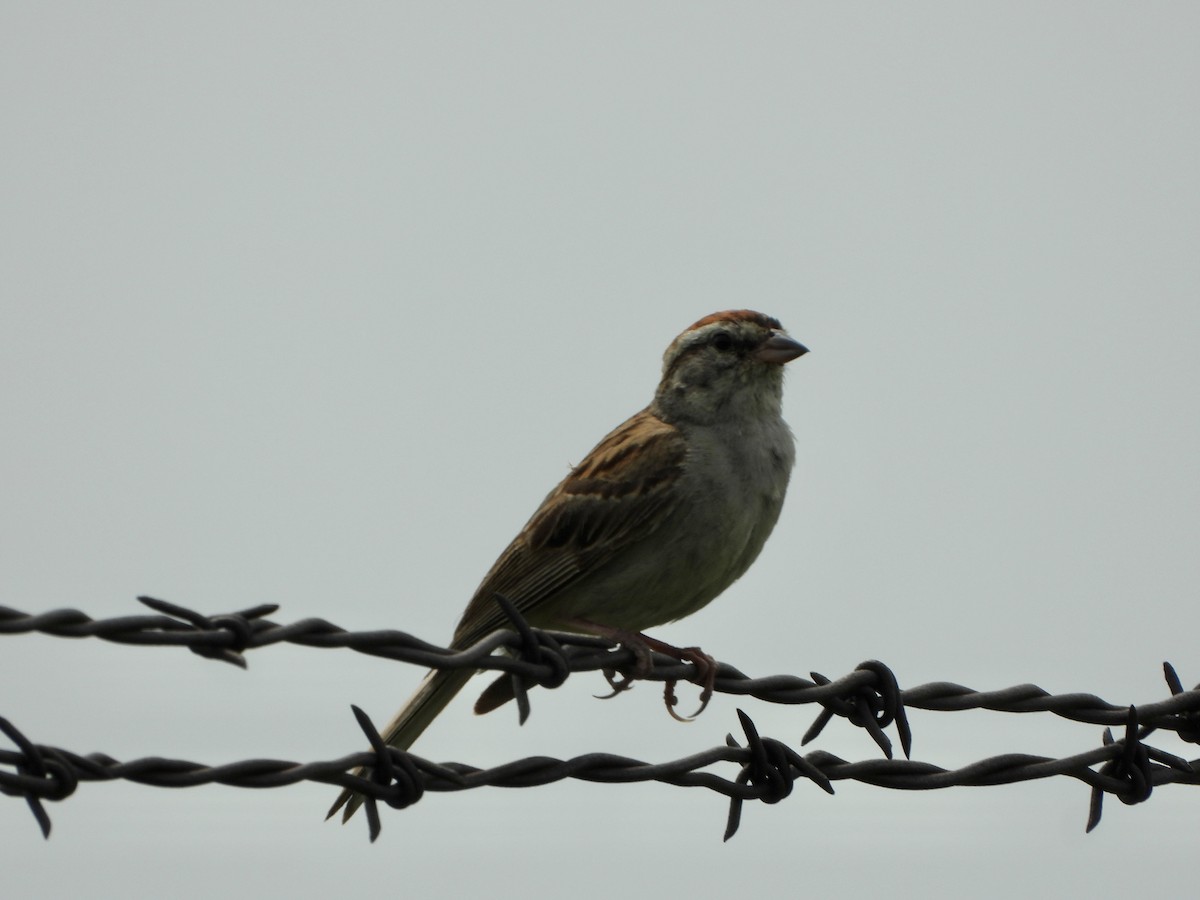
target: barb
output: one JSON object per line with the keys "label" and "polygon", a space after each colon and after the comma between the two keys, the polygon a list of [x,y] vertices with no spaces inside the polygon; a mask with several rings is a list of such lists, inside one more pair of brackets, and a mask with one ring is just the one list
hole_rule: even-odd
{"label": "barb", "polygon": [[[144,759],[122,764],[100,753],[84,756],[33,744],[3,718],[0,729],[19,749],[0,752],[0,765],[13,766],[13,772],[0,771],[0,792],[24,797],[45,836],[51,825],[41,801],[68,797],[82,781],[126,779],[167,788],[212,783],[261,788],[309,780],[348,787],[366,797],[372,841],[379,835],[378,801],[399,809],[419,801],[426,792],[461,790],[484,785],[533,786],[569,778],[609,783],[655,780],[671,784],[707,787],[731,798],[725,839],[736,833],[745,799],[776,803],[790,795],[796,778],[806,778],[832,793],[831,781],[850,779],[892,789],[913,790],[965,785],[994,785],[1066,774],[1092,786],[1088,831],[1099,823],[1104,793],[1116,794],[1124,803],[1145,802],[1155,784],[1199,782],[1191,763],[1143,743],[1156,729],[1169,730],[1185,741],[1200,743],[1200,689],[1185,690],[1172,665],[1163,664],[1171,697],[1133,707],[1110,704],[1091,693],[1053,695],[1031,683],[985,693],[945,681],[902,691],[894,674],[882,661],[867,661],[836,681],[814,672],[811,681],[786,674],[752,679],[729,664],[719,663],[714,690],[781,704],[817,703],[824,707],[802,741],[807,745],[837,715],[868,731],[888,759],[851,763],[819,750],[804,756],[776,741],[760,736],[749,717],[739,711],[746,746],[728,738],[726,746],[667,763],[652,764],[607,754],[590,754],[569,760],[533,757],[488,770],[456,763],[438,765],[386,746],[363,711],[353,710],[373,749],[338,760],[306,764],[274,760],[252,760],[215,767],[180,760]],[[504,598],[497,598],[513,625],[462,651],[436,646],[397,630],[350,632],[316,617],[283,626],[265,618],[279,607],[262,605],[231,614],[207,616],[169,602],[141,596],[140,601],[160,614],[97,620],[70,609],[32,615],[0,606],[0,634],[42,633],[69,638],[94,637],[123,644],[184,646],[202,656],[245,666],[245,651],[284,642],[315,648],[337,647],[428,667],[486,669],[507,673],[505,688],[516,697],[522,723],[529,712],[527,686],[558,687],[573,672],[621,670],[642,680],[670,682],[689,678],[694,667],[660,654],[652,654],[649,667],[632,652],[601,638],[532,629]],[[884,729],[894,724],[906,757],[911,757],[912,736],[904,707],[943,711],[979,709],[1016,713],[1047,712],[1076,721],[1125,726],[1125,737],[1117,742],[1106,728],[1101,748],[1061,760],[1018,754],[1001,755],[955,770],[893,758]],[[724,760],[742,767],[733,781],[699,770]],[[368,778],[347,771],[365,765]]]}
{"label": "barb", "polygon": [[[488,769],[452,762],[438,764],[383,744],[367,717],[356,711],[360,724],[371,738],[375,749],[332,760],[307,763],[270,759],[254,759],[213,766],[191,761],[151,757],[122,762],[100,753],[82,755],[60,748],[33,744],[6,720],[0,719],[0,728],[19,749],[0,751],[0,774],[0,793],[26,797],[46,837],[51,827],[39,801],[66,799],[84,782],[123,780],[161,788],[180,788],[212,783],[251,789],[276,788],[308,781],[350,788],[367,796],[372,841],[379,835],[378,801],[400,809],[420,800],[425,794],[465,790],[487,786],[535,787],[571,779],[611,785],[653,781],[669,785],[706,788],[731,799],[725,840],[736,832],[745,800],[777,803],[792,794],[795,781],[807,779],[832,795],[832,782],[850,780],[896,790],[924,790],[963,786],[990,786],[1066,775],[1084,782],[1100,794],[1113,793],[1128,803],[1148,799],[1151,787],[1172,783],[1200,784],[1200,759],[1189,762],[1129,740],[1138,730],[1132,717],[1125,740],[1114,741],[1109,734],[1100,747],[1063,759],[1017,754],[998,755],[952,771],[924,762],[884,759],[849,762],[822,750],[803,755],[776,740],[760,736],[751,718],[739,709],[746,747],[729,737],[725,745],[661,764],[605,753],[591,753],[565,760],[532,756]],[[741,770],[732,780],[703,769],[722,763],[735,763]],[[1131,793],[1127,759],[1135,759],[1140,783]],[[368,765],[377,773],[368,779],[351,774],[348,769]],[[1099,821],[1099,807],[1093,798],[1089,830]]]}
{"label": "barb", "polygon": [[[93,637],[122,644],[184,646],[201,655],[245,666],[244,652],[285,642],[313,648],[346,648],[360,653],[432,668],[490,669],[512,675],[523,717],[528,714],[528,699],[521,699],[526,685],[558,686],[569,673],[614,670],[634,671],[635,654],[599,637],[544,631],[526,626],[520,631],[499,631],[462,652],[440,647],[395,629],[351,633],[319,617],[282,625],[264,618],[278,610],[276,605],[262,605],[238,612],[210,617],[168,602],[140,596],[139,601],[163,614],[96,620],[77,610],[65,609],[34,615],[0,605],[0,634],[40,633],[69,638]],[[1047,712],[1070,720],[1106,726],[1124,726],[1129,704],[1112,704],[1090,693],[1052,694],[1030,683],[999,690],[981,691],[950,682],[935,682],[900,691],[894,675],[881,663],[872,660],[834,681],[813,672],[813,681],[786,674],[751,679],[732,665],[719,662],[714,691],[780,704],[817,704],[867,729],[890,757],[890,745],[881,730],[894,721],[906,756],[912,746],[904,707],[946,712],[976,709],[1013,713]],[[1142,729],[1175,731],[1182,739],[1200,744],[1200,689],[1184,690],[1173,668],[1164,663],[1172,697],[1136,706]],[[688,680],[694,670],[690,664],[652,653],[651,666],[642,679],[659,682]],[[822,713],[804,743],[815,737],[830,717]]]}

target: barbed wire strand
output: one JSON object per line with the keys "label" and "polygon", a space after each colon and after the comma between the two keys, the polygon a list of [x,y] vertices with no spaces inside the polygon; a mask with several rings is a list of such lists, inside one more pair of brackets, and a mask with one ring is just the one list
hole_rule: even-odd
{"label": "barbed wire strand", "polygon": [[[853,779],[883,787],[908,790],[1009,783],[1064,774],[1092,785],[1087,831],[1099,824],[1104,793],[1112,793],[1128,804],[1146,801],[1155,783],[1199,783],[1192,763],[1143,743],[1155,729],[1171,730],[1184,740],[1200,744],[1200,690],[1185,691],[1172,665],[1163,663],[1171,699],[1121,708],[1090,694],[1052,695],[1031,683],[985,693],[944,681],[902,691],[890,668],[870,660],[836,681],[812,672],[813,682],[787,674],[751,679],[729,664],[720,664],[715,690],[781,704],[820,703],[824,708],[801,741],[807,745],[836,714],[867,730],[887,758],[853,764],[820,750],[805,756],[777,741],[760,737],[750,717],[738,710],[747,746],[728,738],[727,746],[658,765],[607,754],[587,754],[567,761],[534,756],[488,770],[456,763],[436,764],[385,745],[365,712],[353,710],[373,749],[338,760],[305,764],[275,760],[252,760],[212,767],[186,761],[146,758],[123,764],[103,754],[84,755],[31,743],[5,719],[0,727],[19,751],[0,751],[0,765],[14,766],[15,773],[0,771],[0,793],[24,796],[44,835],[51,830],[41,799],[62,800],[82,781],[124,779],[166,788],[218,783],[262,789],[309,780],[349,787],[365,796],[371,841],[380,833],[378,801],[400,809],[419,800],[425,791],[459,790],[486,785],[528,787],[569,778],[609,783],[654,780],[670,784],[707,787],[731,797],[725,839],[736,833],[746,798],[775,804],[790,794],[796,778],[807,778],[831,793],[833,780]],[[202,656],[245,666],[245,650],[286,642],[312,647],[344,647],[367,654],[431,667],[493,669],[509,673],[523,722],[529,712],[527,687],[561,685],[569,673],[601,670],[612,685],[614,670],[633,671],[634,655],[599,638],[531,629],[504,597],[497,598],[516,630],[498,632],[463,652],[440,647],[396,630],[349,632],[319,618],[281,626],[264,618],[279,607],[265,604],[236,613],[208,616],[163,600],[140,596],[140,601],[161,614],[94,620],[77,610],[57,610],[35,616],[0,606],[0,634],[42,633],[69,638],[95,637],[126,645],[183,645]],[[995,757],[955,770],[893,757],[884,729],[895,723],[906,758],[911,756],[911,734],[904,706],[943,711],[983,708],[1003,712],[1049,712],[1075,721],[1125,725],[1125,738],[1116,741],[1106,728],[1101,748],[1061,760],[1013,753]],[[637,677],[669,684],[693,674],[692,666],[654,653],[649,671]],[[719,761],[739,762],[742,770],[733,781],[700,770]],[[365,778],[346,771],[361,765],[370,772]]]}
{"label": "barbed wire strand", "polygon": [[[378,748],[331,760],[306,763],[272,759],[253,759],[213,766],[186,760],[149,757],[122,762],[101,753],[82,755],[65,749],[32,743],[6,719],[0,719],[0,729],[19,749],[0,751],[0,764],[16,771],[0,771],[0,793],[25,797],[45,837],[50,835],[50,822],[41,801],[61,801],[75,792],[81,782],[123,780],[166,789],[211,784],[253,789],[276,788],[308,781],[349,788],[366,796],[371,841],[379,836],[378,802],[400,810],[417,802],[428,792],[450,792],[484,787],[529,788],[571,779],[610,785],[654,781],[669,785],[706,788],[731,799],[724,840],[737,832],[744,800],[776,803],[790,795],[796,780],[808,780],[832,795],[832,782],[849,780],[895,790],[925,790],[964,786],[990,786],[1062,776],[1078,779],[1092,787],[1087,831],[1099,824],[1103,794],[1113,794],[1129,805],[1147,800],[1154,786],[1170,783],[1200,784],[1200,759],[1189,761],[1140,743],[1135,713],[1131,708],[1125,738],[1115,741],[1106,729],[1102,746],[1062,759],[1014,753],[991,757],[954,770],[919,761],[884,759],[850,762],[820,749],[803,755],[779,741],[761,736],[747,713],[737,710],[746,745],[729,736],[725,745],[659,764],[607,753],[590,753],[564,760],[538,755],[486,769],[456,762],[436,763],[383,744],[366,714],[355,708],[356,717]],[[703,769],[720,763],[733,763],[741,768],[733,780]],[[348,771],[363,765],[376,773],[364,778]]]}
{"label": "barbed wire strand", "polygon": [[[523,721],[529,706],[522,696],[527,686],[557,687],[571,673],[633,669],[635,654],[602,638],[528,628],[508,603],[507,610],[524,631],[499,631],[461,652],[429,643],[397,629],[351,632],[317,617],[284,625],[263,618],[279,609],[271,603],[233,613],[208,616],[163,600],[139,596],[139,601],[162,614],[95,619],[78,610],[62,609],[34,615],[0,605],[0,634],[40,633],[65,638],[93,637],[120,644],[183,646],[204,657],[218,659],[245,667],[244,652],[285,642],[311,648],[338,648],[430,668],[467,668],[499,671],[513,675]],[[899,691],[892,714],[902,716],[905,708],[949,712],[978,709],[1009,713],[1047,712],[1076,722],[1123,727],[1129,706],[1111,703],[1091,693],[1053,694],[1029,682],[998,690],[981,691],[946,680]],[[785,674],[751,678],[729,663],[719,663],[715,691],[780,704],[821,704],[837,716],[857,711],[836,703],[842,699],[857,707],[854,693],[888,690],[895,677],[882,663],[868,662],[835,681],[813,672],[811,680]],[[1137,705],[1143,727],[1174,731],[1187,741],[1200,743],[1200,689],[1184,690],[1169,663],[1163,665],[1172,695],[1167,699]],[[663,682],[689,679],[695,672],[693,665],[653,653],[650,667],[641,680]],[[903,745],[907,722],[897,723]]]}

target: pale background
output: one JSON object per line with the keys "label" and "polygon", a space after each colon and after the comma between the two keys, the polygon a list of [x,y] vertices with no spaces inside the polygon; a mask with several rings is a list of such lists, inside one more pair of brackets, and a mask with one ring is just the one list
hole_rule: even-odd
{"label": "pale background", "polygon": [[[442,642],[480,577],[546,491],[606,430],[648,401],[666,342],[702,314],[735,306],[769,311],[813,350],[789,370],[785,411],[800,444],[792,492],[775,534],[754,570],[708,609],[657,634],[703,648],[751,673],[842,674],[867,657],[887,660],[906,686],[944,679],[989,689],[1028,681],[1129,704],[1162,698],[1162,659],[1196,683],[1200,427],[1200,7],[1192,3],[600,4],[3,3],[0,7],[0,466],[0,603],[33,611],[71,605],[98,617],[139,612],[134,595],[153,593],[211,613],[276,601],[284,622],[317,614],[349,628],[397,627]],[[725,801],[701,789],[573,784],[434,797],[385,818],[382,840],[321,820],[334,791],[316,784],[268,792],[91,785],[51,810],[55,831],[44,843],[20,800],[0,799],[6,896],[445,895],[612,897],[616,893],[849,897],[1182,895],[1192,888],[1200,795],[1170,786],[1136,809],[1110,801],[1100,830],[1084,836],[1088,789],[1064,778],[1030,785],[911,794],[840,783],[833,798],[804,783],[780,806],[748,805],[739,836],[722,846]],[[349,703],[386,720],[421,672],[347,653],[282,648],[252,654],[248,673],[186,653],[26,636],[0,640],[4,714],[36,741],[126,757],[329,759],[361,748]],[[672,723],[651,685],[599,703],[600,679],[583,677],[538,694],[523,730],[509,710],[475,720],[466,694],[415,748],[424,755],[479,764],[600,750],[665,761],[722,742],[738,702],[720,697],[694,725]],[[1102,729],[1035,716],[916,714],[915,758],[952,767],[1005,751],[1065,755],[1096,746]],[[765,733],[797,745],[814,711],[743,701]],[[865,735],[834,722],[818,746],[854,760],[877,755]]]}

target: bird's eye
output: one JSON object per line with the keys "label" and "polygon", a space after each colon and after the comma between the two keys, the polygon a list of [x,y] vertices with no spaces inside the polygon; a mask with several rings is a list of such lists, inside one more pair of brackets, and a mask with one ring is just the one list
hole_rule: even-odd
{"label": "bird's eye", "polygon": [[729,351],[733,345],[733,340],[730,334],[724,331],[718,331],[712,336],[711,343],[714,348],[720,351]]}

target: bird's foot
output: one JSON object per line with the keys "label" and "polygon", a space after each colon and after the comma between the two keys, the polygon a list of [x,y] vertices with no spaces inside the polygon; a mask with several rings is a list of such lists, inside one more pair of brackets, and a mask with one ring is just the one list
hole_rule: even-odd
{"label": "bird's foot", "polygon": [[631,688],[636,680],[646,677],[652,670],[651,650],[642,634],[613,629],[611,633],[601,635],[619,643],[634,655],[634,664],[629,674],[624,674],[615,668],[610,667],[602,669],[602,673],[612,690],[610,694],[598,696],[598,699],[610,699]]}
{"label": "bird's foot", "polygon": [[696,646],[686,648],[670,648],[672,652],[660,649],[659,652],[664,652],[686,662],[690,662],[696,667],[696,675],[692,680],[701,686],[700,705],[696,711],[689,716],[681,716],[674,709],[678,702],[674,691],[676,683],[674,680],[666,682],[664,690],[664,701],[671,716],[678,721],[689,722],[698,717],[706,708],[713,694],[718,668],[716,659]]}
{"label": "bird's foot", "polygon": [[643,634],[577,619],[572,626],[616,642],[633,653],[635,660],[631,671],[622,677],[614,667],[601,670],[612,691],[599,699],[609,699],[629,689],[634,681],[647,676],[652,670],[652,652],[657,652],[678,660],[692,663],[696,670],[692,681],[701,685],[700,706],[691,716],[682,716],[674,710],[678,703],[675,691],[677,681],[673,679],[664,684],[664,702],[670,715],[679,722],[692,721],[705,710],[713,694],[718,668],[717,660],[697,647],[679,648]]}

